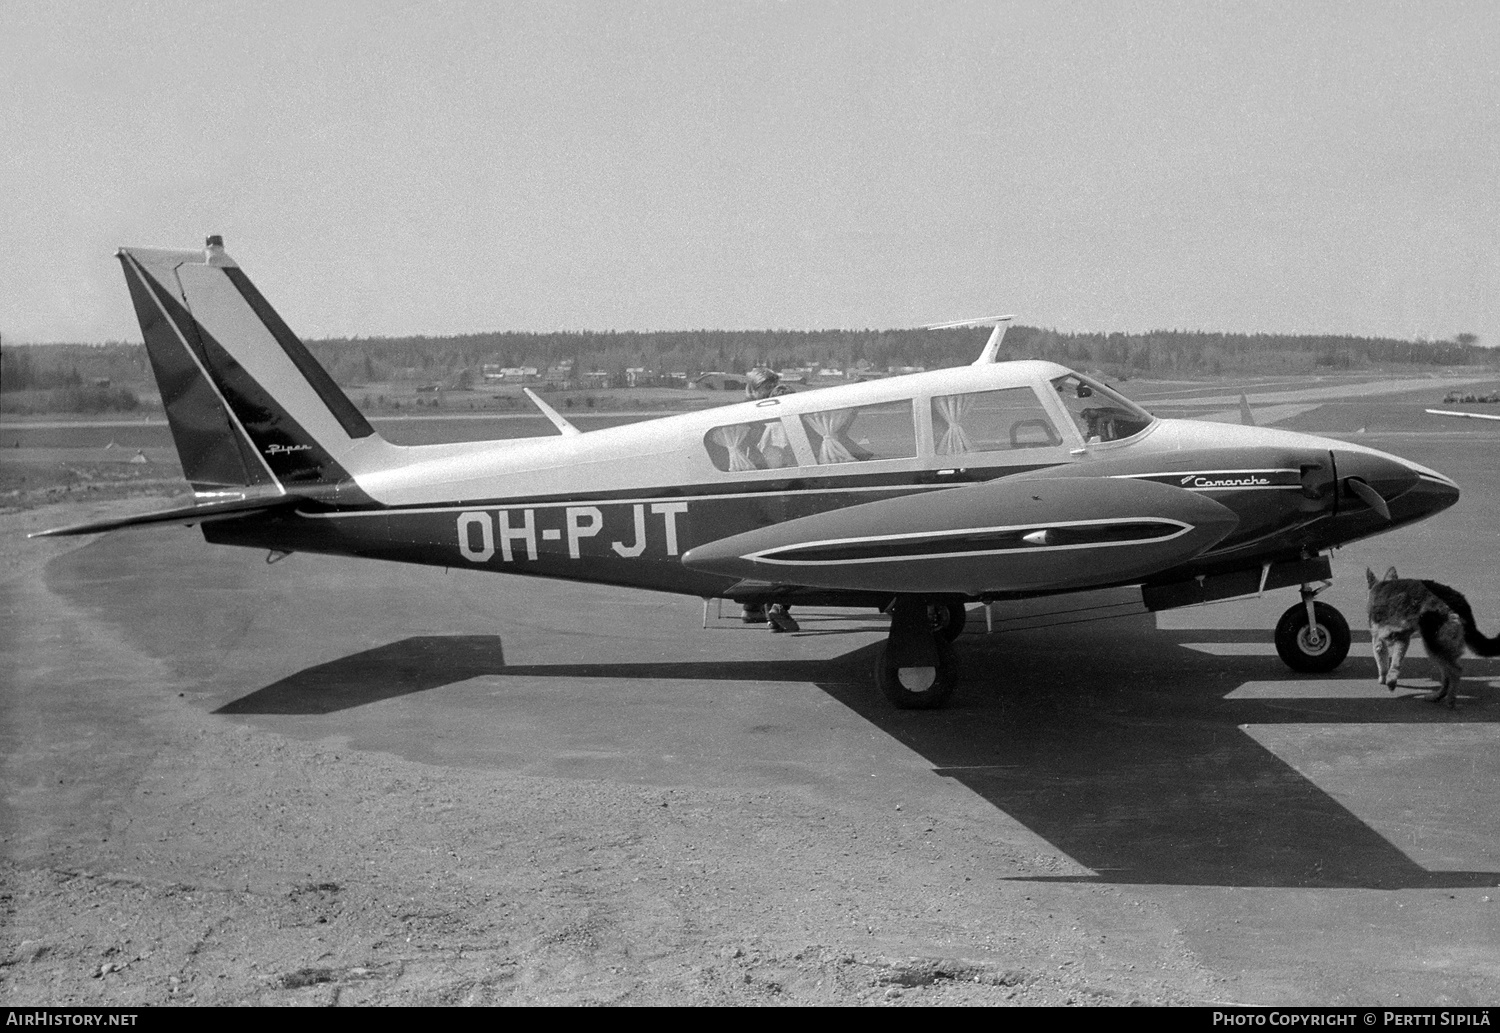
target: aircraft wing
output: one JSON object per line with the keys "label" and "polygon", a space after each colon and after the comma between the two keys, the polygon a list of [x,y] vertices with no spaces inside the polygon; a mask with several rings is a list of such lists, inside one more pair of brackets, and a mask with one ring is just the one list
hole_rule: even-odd
{"label": "aircraft wing", "polygon": [[1203,496],[1171,485],[1129,478],[1008,478],[875,502],[786,521],[695,547],[681,561],[695,570],[777,583],[881,592],[976,595],[991,592],[1070,590],[1125,582],[1174,566],[1212,547],[1237,527],[1238,517],[1226,507]]}
{"label": "aircraft wing", "polygon": [[268,512],[279,509],[291,509],[308,501],[298,496],[278,495],[272,496],[249,497],[183,506],[128,517],[114,518],[72,525],[35,532],[27,537],[66,536],[99,533],[132,527],[171,525],[191,525],[208,521]]}

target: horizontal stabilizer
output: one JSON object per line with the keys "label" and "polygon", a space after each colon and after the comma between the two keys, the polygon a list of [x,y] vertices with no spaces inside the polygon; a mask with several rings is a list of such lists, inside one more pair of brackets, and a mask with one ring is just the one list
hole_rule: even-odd
{"label": "horizontal stabilizer", "polygon": [[100,533],[133,527],[175,525],[189,526],[204,522],[284,509],[289,510],[300,504],[306,504],[307,500],[296,496],[277,495],[269,497],[243,498],[178,507],[134,516],[95,521],[36,532],[27,537],[67,536]]}

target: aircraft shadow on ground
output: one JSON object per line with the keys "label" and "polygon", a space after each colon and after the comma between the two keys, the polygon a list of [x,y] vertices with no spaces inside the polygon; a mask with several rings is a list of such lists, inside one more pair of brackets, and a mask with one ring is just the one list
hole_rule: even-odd
{"label": "aircraft shadow on ground", "polygon": [[230,715],[324,715],[486,676],[509,676],[717,681],[756,681],[818,683],[832,678],[867,679],[869,664],[852,661],[868,650],[859,650],[831,660],[785,660],[546,664],[538,665],[507,665],[499,635],[411,637],[305,669],[219,707],[214,713]]}
{"label": "aircraft shadow on ground", "polygon": [[[1298,693],[1303,685],[1336,681],[1342,689],[1361,668],[1358,657],[1327,679],[1294,674],[1274,654],[1217,656],[1168,646],[1167,642],[1270,642],[1270,632],[1156,631],[1150,618],[1116,621],[1081,632],[1057,629],[965,640],[964,669],[1003,674],[964,679],[951,709],[925,714],[888,709],[864,685],[823,684],[824,690],[929,760],[940,775],[954,778],[1098,874],[1044,881],[1245,886],[1404,887],[1495,886],[1500,872],[1427,871],[1249,734],[1246,725],[1432,724],[1495,723],[1497,711],[1466,681],[1457,711],[1429,704],[1406,693],[1352,698]],[[1230,698],[1245,682],[1282,683],[1268,698]],[[1408,676],[1426,678],[1428,662],[1419,658],[1408,664]],[[1468,674],[1500,672],[1500,665],[1468,662]],[[1363,659],[1373,689],[1373,660]]]}
{"label": "aircraft shadow on ground", "polygon": [[305,669],[218,708],[214,713],[233,715],[324,715],[461,682],[480,676],[506,673],[502,644],[498,635],[411,637]]}
{"label": "aircraft shadow on ground", "polygon": [[[324,714],[484,676],[809,682],[927,759],[939,775],[955,779],[1097,874],[1042,879],[1048,881],[1253,887],[1440,888],[1495,886],[1500,872],[1426,870],[1246,732],[1244,725],[1495,724],[1500,713],[1474,676],[1500,676],[1500,663],[1469,658],[1458,710],[1436,707],[1406,693],[1374,696],[1298,695],[1298,684],[1254,698],[1230,698],[1245,682],[1314,684],[1322,680],[1292,673],[1273,655],[1209,655],[1172,644],[1209,641],[1269,643],[1269,633],[1225,630],[1160,631],[1146,617],[1108,622],[1083,631],[1055,628],[961,639],[959,654],[964,676],[949,708],[933,712],[895,710],[872,689],[873,643],[828,660],[781,660],[507,665],[497,636],[413,637],[307,669],[220,708],[223,714]],[[1329,680],[1348,687],[1361,659],[1373,684],[1373,662],[1358,655]],[[1404,680],[1430,676],[1425,658],[1410,660]]]}

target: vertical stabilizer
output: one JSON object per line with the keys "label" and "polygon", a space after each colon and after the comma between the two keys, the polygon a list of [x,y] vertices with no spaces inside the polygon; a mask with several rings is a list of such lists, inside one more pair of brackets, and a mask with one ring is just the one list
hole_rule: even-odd
{"label": "vertical stabilizer", "polygon": [[205,252],[126,248],[118,252],[187,480],[201,493],[242,492],[358,492],[344,464],[364,440],[379,440],[373,429],[223,249],[220,238],[210,237]]}

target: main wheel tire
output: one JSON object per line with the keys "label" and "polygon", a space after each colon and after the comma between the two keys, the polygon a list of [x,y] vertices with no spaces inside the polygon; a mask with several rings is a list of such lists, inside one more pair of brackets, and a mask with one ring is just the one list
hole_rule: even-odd
{"label": "main wheel tire", "polygon": [[878,646],[875,662],[875,681],[880,690],[893,705],[901,709],[934,709],[943,705],[951,695],[957,683],[957,670],[953,650],[941,637],[936,640],[939,656],[936,668],[899,668],[887,661],[888,650],[886,642]]}
{"label": "main wheel tire", "polygon": [[1283,613],[1275,631],[1275,643],[1279,656],[1293,670],[1303,673],[1327,673],[1338,667],[1346,657],[1350,649],[1351,635],[1347,622],[1337,608],[1315,601],[1316,641],[1309,623],[1306,605],[1300,602]]}
{"label": "main wheel tire", "polygon": [[966,627],[968,616],[967,609],[962,601],[942,601],[928,604],[927,610],[934,632],[947,642],[953,642],[960,636]]}

